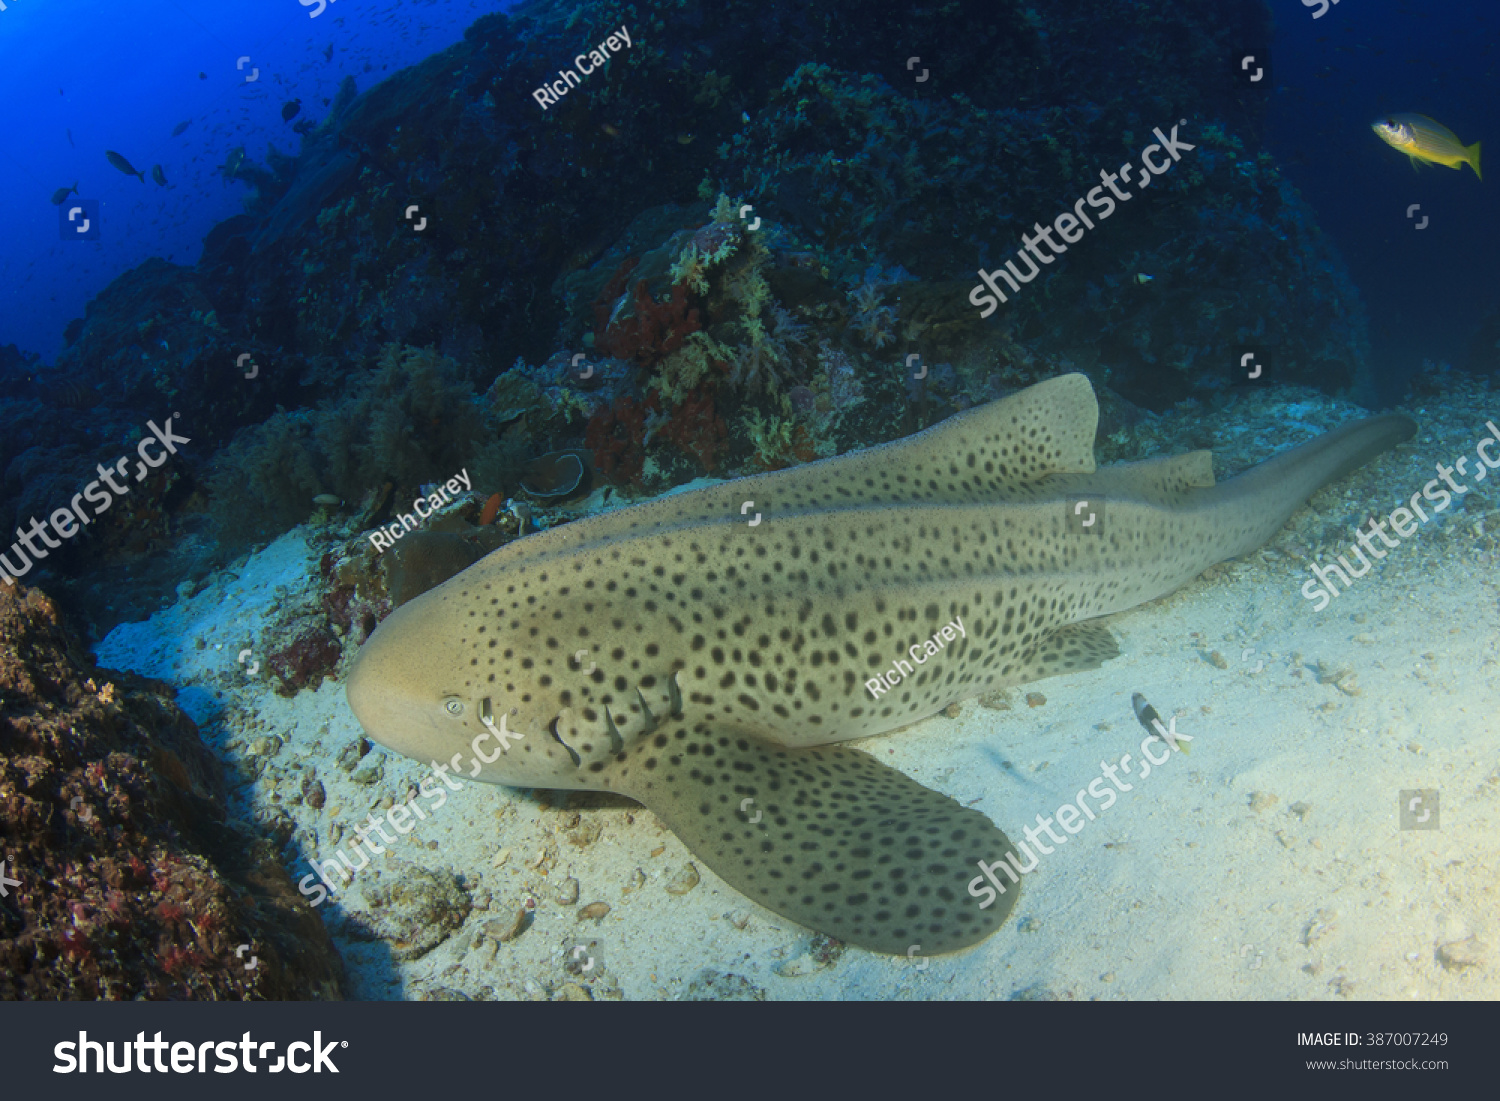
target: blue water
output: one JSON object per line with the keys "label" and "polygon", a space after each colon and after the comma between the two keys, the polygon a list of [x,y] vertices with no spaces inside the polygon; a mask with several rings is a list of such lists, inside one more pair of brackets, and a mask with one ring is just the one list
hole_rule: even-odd
{"label": "blue water", "polygon": [[[301,99],[301,118],[319,121],[341,78],[352,74],[363,92],[391,73],[455,42],[476,16],[511,5],[481,0],[334,0],[317,19],[296,0],[214,0],[213,4],[149,0],[117,5],[84,0],[10,0],[0,15],[0,102],[10,106],[0,138],[0,340],[53,360],[65,326],[108,283],[152,255],[191,265],[212,225],[238,212],[249,185],[222,180],[217,169],[237,145],[262,164],[268,144],[295,155],[299,139],[279,113],[284,102]],[[1272,0],[1276,23],[1266,145],[1312,205],[1348,263],[1369,308],[1375,374],[1390,397],[1425,357],[1461,362],[1480,317],[1500,300],[1500,270],[1484,259],[1500,254],[1495,184],[1483,185],[1468,172],[1425,166],[1419,174],[1371,133],[1368,123],[1387,111],[1417,111],[1441,120],[1467,141],[1488,137],[1500,166],[1500,113],[1493,94],[1500,9],[1487,2],[1451,2],[1435,7],[1406,0],[1345,0],[1318,19],[1298,0]],[[78,181],[81,198],[99,200],[104,217],[100,242],[63,241],[51,193]],[[148,177],[145,185],[106,163],[104,150],[117,149]],[[149,182],[155,164],[162,165],[169,188]],[[180,137],[169,136],[184,119],[192,123]],[[1430,218],[1425,231],[1413,229],[1422,212]]]}
{"label": "blue water", "polygon": [[[50,362],[61,346],[64,328],[107,283],[153,255],[191,266],[213,224],[240,212],[248,185],[223,180],[217,170],[232,149],[243,144],[250,160],[263,163],[268,145],[295,156],[301,144],[291,125],[303,118],[319,123],[342,78],[352,75],[362,93],[399,69],[454,44],[477,16],[512,6],[488,0],[335,0],[316,18],[295,0],[216,0],[200,3],[148,0],[119,4],[88,0],[6,0],[0,15],[0,103],[7,104],[0,147],[0,345],[14,343]],[[100,241],[63,241],[52,193],[78,181],[80,198],[98,200],[104,217]],[[145,185],[108,164],[104,151],[116,150],[147,176]],[[283,122],[282,104],[300,98],[301,114]],[[161,189],[150,176],[159,163],[170,186]],[[172,129],[186,119],[191,126],[174,139]]]}
{"label": "blue water", "polygon": [[[1373,366],[1389,397],[1424,358],[1460,363],[1479,317],[1500,304],[1500,198],[1500,167],[1491,168],[1483,184],[1465,167],[1422,166],[1418,171],[1374,135],[1369,125],[1382,114],[1410,112],[1428,115],[1449,127],[1467,144],[1483,139],[1486,160],[1500,166],[1500,111],[1495,94],[1500,5],[1478,0],[1426,4],[1403,0],[1345,0],[1318,20],[1297,0],[1279,0],[1271,5],[1277,17],[1277,36],[1272,45],[1276,87],[1268,112],[1267,147],[1316,210],[1321,226],[1337,243],[1365,300],[1370,317]],[[1424,214],[1430,219],[1424,230],[1415,229]],[[1422,208],[1407,218],[1412,203]]]}

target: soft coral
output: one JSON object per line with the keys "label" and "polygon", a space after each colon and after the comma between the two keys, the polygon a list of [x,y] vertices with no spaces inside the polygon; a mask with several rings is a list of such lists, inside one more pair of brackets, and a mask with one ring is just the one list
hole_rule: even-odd
{"label": "soft coral", "polygon": [[[683,282],[674,283],[666,301],[658,302],[650,295],[645,280],[637,281],[632,297],[633,317],[615,319],[596,310],[595,347],[617,358],[629,360],[642,368],[652,366],[680,347],[687,336],[701,328],[698,310],[689,306],[687,285]],[[624,266],[615,278],[619,278],[630,269]]]}

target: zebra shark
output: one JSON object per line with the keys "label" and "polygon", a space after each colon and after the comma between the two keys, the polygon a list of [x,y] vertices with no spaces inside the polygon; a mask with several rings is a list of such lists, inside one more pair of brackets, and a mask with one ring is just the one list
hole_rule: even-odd
{"label": "zebra shark", "polygon": [[958,415],[909,438],[794,468],[671,495],[515,540],[389,615],[363,646],[346,681],[350,708],[371,738],[395,751],[436,764],[496,733],[500,746],[476,757],[470,776],[504,785],[616,792],[644,803],[724,882],[788,920],[876,952],[938,954],[971,946],[1000,928],[1020,891],[979,906],[965,889],[977,861],[1013,856],[1016,847],[991,820],[843,743],[899,728],[995,688],[1098,667],[1119,652],[1101,618],[1170,593],[1212,565],[1262,546],[1313,492],[1415,434],[1410,418],[1387,414],[1347,424],[1216,486],[1207,450],[1095,469],[1098,404],[1086,377],[1070,373]]}

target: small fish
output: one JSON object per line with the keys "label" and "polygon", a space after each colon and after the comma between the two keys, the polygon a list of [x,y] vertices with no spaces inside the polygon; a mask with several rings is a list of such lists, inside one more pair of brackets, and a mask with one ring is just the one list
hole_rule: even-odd
{"label": "small fish", "polygon": [[323,54],[325,61],[331,61],[334,50],[334,46],[331,42],[326,48]]}
{"label": "small fish", "polygon": [[158,164],[153,166],[152,173],[153,180],[160,186],[167,187],[167,183],[162,166]]}
{"label": "small fish", "polygon": [[289,121],[295,117],[300,111],[301,103],[300,99],[294,99],[284,104],[281,110],[281,116],[284,121]]}
{"label": "small fish", "polygon": [[1141,273],[1137,273],[1134,278],[1137,283],[1143,285],[1152,281],[1153,281],[1154,277],[1148,274]]}
{"label": "small fish", "polygon": [[1179,735],[1175,730],[1175,719],[1170,724],[1163,724],[1155,709],[1149,704],[1141,693],[1135,692],[1132,698],[1132,704],[1138,720],[1145,729],[1159,739],[1167,741],[1173,748],[1188,752],[1189,747],[1179,744],[1179,738],[1183,741],[1192,740],[1186,735]]}
{"label": "small fish", "polygon": [[1132,695],[1132,704],[1138,720],[1145,729],[1154,733],[1153,723],[1160,723],[1160,717],[1153,707],[1149,704],[1141,693],[1137,692]]}
{"label": "small fish", "polygon": [[137,171],[126,158],[116,152],[107,150],[106,156],[110,164],[125,174],[137,176],[144,185],[145,179],[144,173]]}
{"label": "small fish", "polygon": [[317,505],[325,507],[334,507],[342,504],[342,499],[335,495],[329,494],[320,494],[312,498],[312,502]]}
{"label": "small fish", "polygon": [[96,388],[73,382],[53,382],[41,388],[41,397],[44,402],[57,407],[78,410],[91,408],[100,401],[101,397]]}
{"label": "small fish", "polygon": [[191,119],[180,122],[174,127],[171,136],[175,137],[179,136],[187,130],[191,124]]}
{"label": "small fish", "polygon": [[244,145],[232,149],[229,153],[224,164],[220,166],[221,174],[226,181],[235,179],[240,168],[243,164],[246,156]]}
{"label": "small fish", "polygon": [[609,123],[603,123],[600,128],[603,133],[612,139],[618,139],[620,136],[620,131]]}
{"label": "small fish", "polygon": [[70,147],[76,148],[70,128],[65,128],[65,134],[69,143]]}
{"label": "small fish", "polygon": [[60,188],[53,193],[51,199],[52,205],[60,205],[67,199],[69,195],[78,193],[78,182],[70,187]]}
{"label": "small fish", "polygon": [[1443,165],[1459,170],[1467,162],[1481,180],[1480,163],[1480,142],[1465,146],[1452,131],[1428,117],[1418,114],[1404,113],[1384,117],[1372,123],[1372,129],[1391,146],[1408,155],[1415,169],[1419,161]]}
{"label": "small fish", "polygon": [[690,145],[695,139],[695,135],[687,132],[677,134],[676,141],[682,145]]}
{"label": "small fish", "polygon": [[483,508],[479,518],[479,526],[486,526],[493,522],[500,509],[502,502],[502,496],[497,492],[489,498]]}

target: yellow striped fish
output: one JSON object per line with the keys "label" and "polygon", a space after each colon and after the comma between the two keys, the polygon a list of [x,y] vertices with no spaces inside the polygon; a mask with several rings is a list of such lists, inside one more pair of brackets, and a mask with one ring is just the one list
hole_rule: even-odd
{"label": "yellow striped fish", "polygon": [[1463,163],[1468,163],[1480,179],[1480,142],[1466,147],[1452,131],[1428,117],[1412,113],[1403,113],[1383,117],[1372,124],[1374,131],[1387,143],[1410,157],[1414,168],[1419,160],[1448,166],[1458,170]]}

